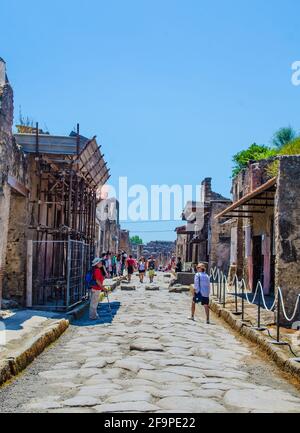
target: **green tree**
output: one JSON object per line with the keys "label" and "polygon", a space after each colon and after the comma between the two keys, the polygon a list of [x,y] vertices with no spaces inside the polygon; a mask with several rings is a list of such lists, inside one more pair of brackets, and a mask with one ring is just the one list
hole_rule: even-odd
{"label": "green tree", "polygon": [[131,236],[130,240],[132,244],[138,245],[143,244],[143,240],[137,235],[132,237]]}
{"label": "green tree", "polygon": [[269,158],[274,156],[279,152],[276,150],[264,145],[258,145],[254,143],[246,149],[237,153],[233,156],[234,168],[233,166],[232,176],[235,177],[242,169],[246,168],[250,160],[256,161]]}
{"label": "green tree", "polygon": [[290,127],[284,127],[275,132],[272,139],[272,144],[278,149],[280,149],[287,144],[294,140],[297,136],[297,134],[293,128],[289,126]]}

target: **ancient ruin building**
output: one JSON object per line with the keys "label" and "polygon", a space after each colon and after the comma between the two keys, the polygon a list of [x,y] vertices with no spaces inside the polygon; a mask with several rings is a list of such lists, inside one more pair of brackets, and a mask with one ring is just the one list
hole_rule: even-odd
{"label": "ancient ruin building", "polygon": [[[20,301],[24,301],[24,291],[26,256],[26,246],[28,215],[28,193],[29,189],[28,160],[23,152],[21,152],[12,133],[13,121],[13,91],[6,74],[6,65],[3,59],[0,58],[0,307],[2,296],[10,297],[10,289],[13,283],[12,295]],[[17,249],[20,254],[15,254]]]}
{"label": "ancient ruin building", "polygon": [[97,208],[96,217],[97,240],[97,244],[96,253],[99,257],[103,252],[117,253],[119,251],[120,241],[120,234],[119,211],[119,201],[115,198],[107,198],[99,202]]}
{"label": "ancient ruin building", "polygon": [[120,241],[119,248],[121,251],[125,251],[128,253],[126,254],[131,254],[131,249],[130,236],[130,232],[127,230],[122,229],[121,231],[120,229]]}
{"label": "ancient ruin building", "polygon": [[240,278],[245,278],[250,288],[254,291],[259,280],[262,284],[264,293],[274,295],[279,286],[283,290],[285,304],[289,313],[293,311],[297,297],[300,291],[300,156],[278,156],[278,175],[270,178],[267,168],[270,164],[270,159],[257,162],[250,162],[248,167],[240,172],[233,181],[232,191],[233,195],[233,204],[218,214],[216,218],[231,227],[231,262]]}
{"label": "ancient ruin building", "polygon": [[84,276],[91,257],[95,252],[96,238],[96,210],[99,190],[109,177],[108,169],[95,137],[89,139],[79,134],[79,128],[68,136],[57,136],[43,133],[39,128],[22,126],[17,134],[13,134],[13,92],[5,73],[5,64],[1,59],[0,98],[0,267],[1,271],[0,284],[4,298],[17,300],[19,304],[37,308],[58,309],[65,309],[81,301],[86,294],[84,283]]}
{"label": "ancient ruin building", "polygon": [[215,216],[228,206],[232,201],[213,191],[211,185],[211,178],[205,178],[201,184],[201,196],[199,201],[195,202],[188,202],[183,212],[183,220],[187,221],[186,226],[176,228],[177,235],[176,250],[178,255],[180,255],[185,262],[190,263],[205,262],[210,268],[218,266],[222,270],[227,271],[229,266],[230,246],[230,230],[227,226],[216,220]]}

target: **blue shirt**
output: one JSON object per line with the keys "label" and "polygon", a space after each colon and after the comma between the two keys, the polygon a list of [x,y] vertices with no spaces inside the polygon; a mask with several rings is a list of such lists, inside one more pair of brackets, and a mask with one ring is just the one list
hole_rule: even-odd
{"label": "blue shirt", "polygon": [[210,279],[208,275],[204,272],[199,272],[201,273],[196,273],[194,281],[194,286],[197,294],[198,293],[200,292],[203,297],[209,297],[210,293]]}

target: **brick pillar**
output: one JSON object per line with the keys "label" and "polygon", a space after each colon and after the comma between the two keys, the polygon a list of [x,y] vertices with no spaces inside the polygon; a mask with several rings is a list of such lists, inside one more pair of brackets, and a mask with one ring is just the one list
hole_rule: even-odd
{"label": "brick pillar", "polygon": [[[274,220],[275,228],[275,247],[276,251],[275,274],[275,290],[280,287],[283,293],[284,301],[288,315],[292,314],[298,294],[300,293],[300,193],[300,156],[287,156],[280,158],[280,164],[275,201],[275,216]],[[286,322],[282,316],[282,323]],[[295,320],[300,320],[297,316]]]}
{"label": "brick pillar", "polygon": [[208,202],[211,200],[211,196],[212,192],[211,185],[212,178],[206,178],[202,181],[201,185],[201,189],[203,202]]}
{"label": "brick pillar", "polygon": [[250,165],[250,169],[251,191],[252,191],[259,187],[263,182],[262,181],[262,170],[258,162]]}

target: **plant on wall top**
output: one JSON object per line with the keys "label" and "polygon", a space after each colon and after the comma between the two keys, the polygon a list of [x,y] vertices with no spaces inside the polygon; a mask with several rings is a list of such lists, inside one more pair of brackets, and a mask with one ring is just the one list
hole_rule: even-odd
{"label": "plant on wall top", "polygon": [[250,160],[256,161],[269,158],[275,156],[279,152],[276,150],[264,145],[258,145],[254,142],[251,146],[246,149],[239,152],[233,156],[234,168],[233,166],[232,176],[235,177],[242,169],[246,168]]}
{"label": "plant on wall top", "polygon": [[[277,153],[278,156],[291,155],[300,155],[300,136],[292,141],[282,146],[280,150]],[[279,160],[274,160],[276,161],[271,162],[266,169],[266,171],[269,177],[274,177],[278,175],[279,167]]]}

